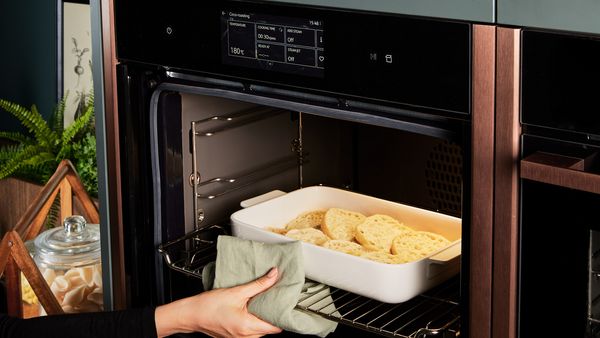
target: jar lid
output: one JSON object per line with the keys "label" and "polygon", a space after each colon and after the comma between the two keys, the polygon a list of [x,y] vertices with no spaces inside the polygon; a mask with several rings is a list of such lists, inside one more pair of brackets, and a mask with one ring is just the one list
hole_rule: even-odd
{"label": "jar lid", "polygon": [[100,233],[98,224],[86,224],[85,219],[81,216],[76,215],[65,218],[62,228],[58,227],[53,229],[47,230],[40,234],[34,241],[36,261],[50,267],[68,268],[72,267],[90,265],[100,261]]}

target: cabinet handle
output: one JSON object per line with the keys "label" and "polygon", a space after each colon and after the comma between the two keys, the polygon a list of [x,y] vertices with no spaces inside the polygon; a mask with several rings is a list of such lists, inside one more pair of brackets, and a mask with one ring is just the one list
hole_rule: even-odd
{"label": "cabinet handle", "polygon": [[536,152],[521,160],[520,165],[520,172],[521,178],[539,182],[577,190],[600,194],[600,174],[598,174],[586,171],[596,153],[586,158],[580,158],[542,152]]}

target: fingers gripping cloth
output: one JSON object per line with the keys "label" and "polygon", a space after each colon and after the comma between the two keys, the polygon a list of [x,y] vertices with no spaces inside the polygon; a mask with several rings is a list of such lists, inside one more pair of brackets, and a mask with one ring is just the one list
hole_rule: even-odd
{"label": "fingers gripping cloth", "polygon": [[[279,273],[279,280],[274,286],[252,298],[248,305],[248,310],[257,317],[285,330],[299,333],[316,335],[323,337],[336,329],[337,323],[326,319],[318,315],[301,311],[295,308],[299,301],[305,298],[304,292],[314,289],[314,283],[305,286],[305,278],[301,244],[297,242],[270,244],[241,239],[229,236],[219,236],[217,246],[217,258],[214,264],[206,266],[203,271],[203,282],[205,290],[216,288],[226,288],[248,283],[264,275],[273,267],[278,267]],[[329,298],[330,307],[334,306],[330,296]]]}

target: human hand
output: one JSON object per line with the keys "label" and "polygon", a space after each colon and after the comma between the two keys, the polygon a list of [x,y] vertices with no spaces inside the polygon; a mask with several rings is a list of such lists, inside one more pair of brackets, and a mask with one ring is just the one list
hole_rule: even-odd
{"label": "human hand", "polygon": [[155,319],[158,337],[162,337],[176,333],[202,332],[214,337],[260,337],[267,334],[281,333],[280,329],[258,318],[247,311],[247,303],[253,297],[274,285],[277,280],[278,271],[275,266],[264,276],[246,284],[230,288],[216,289],[160,306],[155,310]]}

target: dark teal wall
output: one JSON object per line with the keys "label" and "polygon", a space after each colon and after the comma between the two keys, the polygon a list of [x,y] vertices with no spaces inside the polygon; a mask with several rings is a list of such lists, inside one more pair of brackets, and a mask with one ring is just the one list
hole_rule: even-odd
{"label": "dark teal wall", "polygon": [[[48,117],[54,108],[57,98],[57,51],[56,40],[57,24],[56,1],[52,0],[41,1],[37,0],[20,0],[14,1],[0,0],[0,98],[7,99],[28,107],[35,104],[43,115]],[[0,111],[0,130],[20,130],[20,124],[10,115],[4,111]]]}

